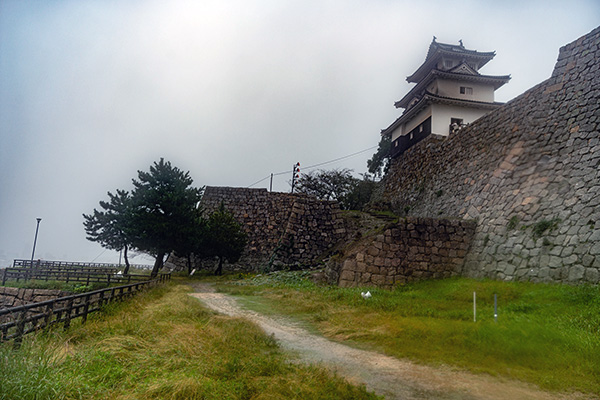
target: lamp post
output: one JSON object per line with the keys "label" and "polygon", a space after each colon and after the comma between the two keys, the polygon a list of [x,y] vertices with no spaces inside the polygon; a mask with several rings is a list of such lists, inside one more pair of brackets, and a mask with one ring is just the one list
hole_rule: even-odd
{"label": "lamp post", "polygon": [[31,259],[31,267],[33,267],[33,263],[37,238],[39,227],[40,221],[41,223],[41,218],[36,218],[37,222],[36,230],[35,235],[34,241],[32,254]]}

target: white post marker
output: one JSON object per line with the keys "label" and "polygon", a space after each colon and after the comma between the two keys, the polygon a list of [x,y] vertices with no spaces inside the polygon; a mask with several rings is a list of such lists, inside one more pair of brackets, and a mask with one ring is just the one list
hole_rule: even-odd
{"label": "white post marker", "polygon": [[498,318],[497,309],[497,294],[494,294],[494,319],[496,323],[497,321],[497,316]]}
{"label": "white post marker", "polygon": [[473,308],[474,322],[476,322],[476,292],[473,292]]}

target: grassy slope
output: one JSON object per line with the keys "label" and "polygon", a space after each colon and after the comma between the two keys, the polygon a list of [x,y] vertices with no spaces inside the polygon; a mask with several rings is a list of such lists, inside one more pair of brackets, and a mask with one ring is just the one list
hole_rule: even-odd
{"label": "grassy slope", "polygon": [[[343,341],[351,341],[361,347],[373,348],[394,356],[432,364],[442,363],[480,372],[532,382],[546,389],[560,391],[578,391],[600,394],[600,288],[587,286],[575,287],[567,286],[458,279],[423,282],[400,287],[393,291],[370,289],[373,297],[366,302],[360,295],[361,289],[345,289],[334,287],[318,287],[293,273],[264,276],[222,287],[234,294],[245,295],[250,303],[261,304],[262,310],[270,309],[274,312],[294,315],[310,323],[326,336]],[[493,293],[498,295],[498,322],[493,322]],[[473,291],[477,292],[478,322],[473,322]]]}
{"label": "grassy slope", "polygon": [[355,387],[321,369],[290,364],[272,338],[264,335],[257,327],[242,320],[216,315],[203,308],[201,303],[187,295],[187,286],[172,284],[139,296],[125,303],[110,306],[104,313],[95,314],[85,325],[73,324],[68,333],[57,327],[50,333],[27,337],[20,350],[15,350],[9,345],[0,346],[0,399],[273,399],[359,399],[376,398],[361,388]]}

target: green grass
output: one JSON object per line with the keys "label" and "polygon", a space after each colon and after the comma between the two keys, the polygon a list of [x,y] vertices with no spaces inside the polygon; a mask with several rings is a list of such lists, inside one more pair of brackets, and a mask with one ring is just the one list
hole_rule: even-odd
{"label": "green grass", "polygon": [[33,289],[45,289],[49,290],[52,289],[73,293],[83,293],[104,288],[108,286],[106,283],[100,282],[92,282],[87,285],[82,282],[68,282],[52,280],[48,281],[44,280],[39,280],[15,281],[11,280],[6,282],[4,286],[9,287]]}
{"label": "green grass", "polygon": [[[309,323],[317,330],[333,339],[352,342],[359,347],[375,349],[393,356],[430,364],[446,364],[476,372],[511,378],[534,383],[547,390],[600,394],[600,288],[596,286],[574,286],[474,280],[464,278],[422,282],[399,287],[392,291],[370,288],[373,297],[366,301],[359,295],[365,288],[342,288],[314,285],[307,278],[307,273],[286,272],[259,276],[225,285],[220,289],[249,299],[249,304],[260,304],[261,311],[292,315]],[[473,291],[477,293],[477,322],[473,322]],[[498,322],[494,321],[493,299],[496,293],[498,297]]]}
{"label": "green grass", "polygon": [[264,335],[258,327],[243,320],[217,315],[205,309],[198,300],[188,296],[189,287],[174,283],[139,295],[124,303],[112,304],[101,313],[93,314],[85,325],[75,321],[66,333],[59,326],[47,333],[27,336],[18,351],[9,343],[0,346],[0,399],[297,399],[365,399],[376,398],[361,387],[356,387],[320,368],[295,365],[289,362],[272,337]]}

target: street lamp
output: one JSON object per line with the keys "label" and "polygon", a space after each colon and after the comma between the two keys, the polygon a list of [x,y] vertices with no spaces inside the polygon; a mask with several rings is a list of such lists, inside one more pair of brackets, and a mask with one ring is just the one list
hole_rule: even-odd
{"label": "street lamp", "polygon": [[33,263],[37,238],[39,227],[40,221],[41,223],[41,218],[36,218],[37,222],[36,230],[35,235],[34,241],[32,254],[31,259],[31,267],[33,267]]}

